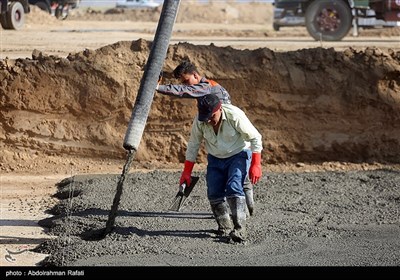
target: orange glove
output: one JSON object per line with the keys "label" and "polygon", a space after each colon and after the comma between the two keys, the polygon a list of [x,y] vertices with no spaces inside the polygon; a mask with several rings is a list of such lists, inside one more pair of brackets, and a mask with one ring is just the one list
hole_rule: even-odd
{"label": "orange glove", "polygon": [[260,179],[262,174],[261,161],[261,153],[252,153],[252,159],[249,171],[249,176],[252,184],[254,184],[258,183],[259,179]]}
{"label": "orange glove", "polygon": [[191,182],[191,174],[195,163],[187,160],[185,160],[184,167],[184,169],[181,176],[180,181],[180,185],[182,185],[185,181],[186,183],[186,185],[189,186]]}

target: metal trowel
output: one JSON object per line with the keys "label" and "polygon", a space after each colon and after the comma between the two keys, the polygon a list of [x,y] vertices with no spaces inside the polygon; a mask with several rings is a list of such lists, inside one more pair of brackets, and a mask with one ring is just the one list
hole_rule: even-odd
{"label": "metal trowel", "polygon": [[187,186],[185,182],[179,186],[179,190],[173,201],[173,202],[170,208],[169,209],[170,211],[174,211],[179,212],[184,203],[198,181],[199,179],[199,177],[191,176],[191,182],[189,186]]}

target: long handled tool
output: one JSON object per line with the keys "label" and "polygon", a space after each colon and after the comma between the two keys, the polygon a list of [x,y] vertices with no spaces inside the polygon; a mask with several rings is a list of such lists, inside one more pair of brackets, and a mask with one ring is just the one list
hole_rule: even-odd
{"label": "long handled tool", "polygon": [[179,186],[179,190],[173,201],[173,202],[169,210],[179,212],[184,203],[198,181],[200,177],[191,176],[191,182],[189,186],[187,186],[185,182]]}

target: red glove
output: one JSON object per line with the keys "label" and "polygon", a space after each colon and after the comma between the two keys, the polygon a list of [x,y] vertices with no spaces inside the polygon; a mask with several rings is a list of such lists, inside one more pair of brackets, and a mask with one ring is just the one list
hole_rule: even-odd
{"label": "red glove", "polygon": [[249,176],[252,184],[254,184],[258,183],[259,179],[260,179],[262,174],[261,161],[261,153],[252,153],[252,159],[249,171]]}
{"label": "red glove", "polygon": [[180,181],[180,185],[182,185],[185,181],[186,183],[186,185],[189,186],[191,182],[191,174],[195,163],[187,160],[185,160],[184,167],[184,169],[181,176]]}

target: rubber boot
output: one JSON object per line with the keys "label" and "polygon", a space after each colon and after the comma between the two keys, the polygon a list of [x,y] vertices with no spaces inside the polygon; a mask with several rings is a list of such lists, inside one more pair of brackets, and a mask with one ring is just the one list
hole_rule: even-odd
{"label": "rubber boot", "polygon": [[234,228],[230,233],[230,236],[233,242],[242,242],[246,241],[247,236],[246,227],[246,201],[245,197],[228,197],[227,200],[232,213],[232,217]]}
{"label": "rubber boot", "polygon": [[217,234],[220,236],[224,237],[228,237],[233,228],[233,224],[229,213],[229,207],[226,201],[215,203],[210,203],[212,211],[216,220],[218,227]]}
{"label": "rubber boot", "polygon": [[246,177],[244,184],[244,190],[246,202],[248,212],[250,216],[253,216],[254,212],[254,201],[253,190],[253,186],[248,177]]}

